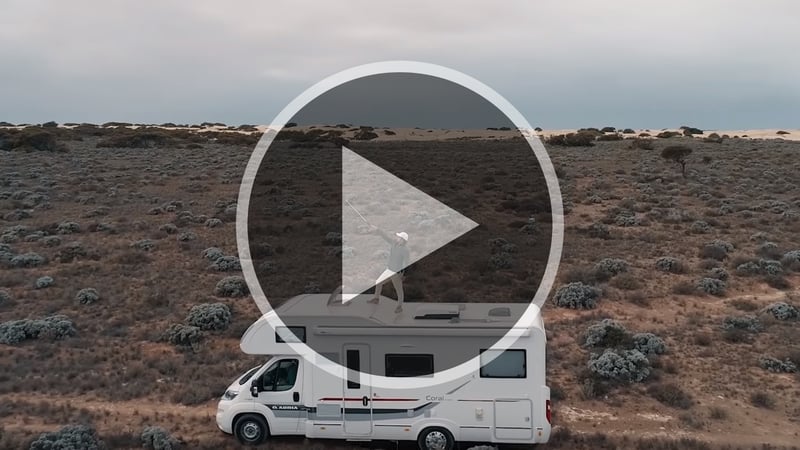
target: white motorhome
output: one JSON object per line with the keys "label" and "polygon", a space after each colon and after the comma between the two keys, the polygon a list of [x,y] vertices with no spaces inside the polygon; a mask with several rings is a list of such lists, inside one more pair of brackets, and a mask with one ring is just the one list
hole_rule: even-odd
{"label": "white motorhome", "polygon": [[[219,402],[216,420],[221,431],[235,435],[241,443],[256,445],[276,435],[301,435],[311,438],[342,439],[354,441],[384,440],[417,441],[421,449],[453,449],[456,441],[527,444],[547,442],[551,428],[550,392],[545,382],[545,332],[538,307],[527,310],[531,325],[523,328],[513,328],[516,321],[530,305],[516,304],[451,304],[405,303],[403,313],[395,314],[395,301],[385,298],[376,306],[359,297],[345,304],[325,294],[307,294],[290,299],[276,311],[286,327],[271,326],[270,313],[261,317],[245,332],[240,345],[245,354],[270,355],[264,364],[248,371],[230,385]],[[508,332],[516,337],[505,350],[489,349]],[[459,364],[471,358],[474,364]]]}

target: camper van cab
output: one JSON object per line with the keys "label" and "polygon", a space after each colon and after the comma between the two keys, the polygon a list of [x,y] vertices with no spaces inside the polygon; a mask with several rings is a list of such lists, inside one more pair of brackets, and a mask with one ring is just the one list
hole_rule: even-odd
{"label": "camper van cab", "polygon": [[[258,445],[273,436],[288,435],[358,441],[381,440],[416,441],[421,449],[444,450],[454,448],[456,441],[519,444],[546,443],[551,432],[550,393],[545,381],[545,332],[538,308],[532,306],[535,317],[530,327],[512,330],[520,337],[506,350],[489,349],[513,327],[515,320],[528,305],[514,304],[404,304],[404,312],[396,314],[394,301],[384,297],[377,306],[357,298],[345,305],[324,294],[310,294],[292,298],[277,310],[286,327],[272,328],[265,314],[250,327],[240,342],[244,353],[268,355],[264,364],[250,369],[231,384],[220,399],[216,419],[219,428],[245,444]],[[473,357],[475,369],[437,384],[409,386],[401,381],[433,376],[440,370],[453,367]],[[291,342],[305,342],[316,351],[300,355]]]}

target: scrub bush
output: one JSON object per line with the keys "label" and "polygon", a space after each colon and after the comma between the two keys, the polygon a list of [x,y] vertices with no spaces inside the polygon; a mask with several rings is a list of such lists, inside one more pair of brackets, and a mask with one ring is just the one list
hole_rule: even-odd
{"label": "scrub bush", "polygon": [[724,295],[726,287],[726,283],[720,279],[712,278],[707,278],[700,279],[697,285],[698,289],[708,294],[716,296],[720,296]]}
{"label": "scrub bush", "polygon": [[606,239],[610,239],[610,233],[607,225],[600,223],[594,223],[589,227],[588,231],[588,235],[593,238]]}
{"label": "scrub bush", "polygon": [[693,403],[691,396],[674,383],[667,383],[663,384],[657,384],[650,386],[647,390],[648,394],[660,402],[668,406],[681,409],[690,409]]}
{"label": "scrub bush", "polygon": [[76,294],[75,299],[77,301],[81,304],[90,304],[94,303],[99,300],[100,297],[96,289],[92,288],[83,288]]}
{"label": "scrub bush", "polygon": [[88,425],[68,425],[57,431],[42,433],[36,440],[31,443],[29,450],[99,450],[105,448],[105,446],[98,436],[94,428]]}
{"label": "scrub bush", "polygon": [[56,230],[58,234],[66,235],[67,234],[80,233],[80,227],[78,223],[70,221],[64,221],[58,225]]}
{"label": "scrub bush", "polygon": [[595,267],[595,271],[598,279],[603,280],[607,280],[621,273],[627,272],[629,267],[628,263],[622,259],[612,258],[605,258],[596,263]]}
{"label": "scrub bush", "polygon": [[144,448],[150,450],[177,450],[180,446],[178,439],[174,437],[166,430],[158,426],[146,426],[141,434],[141,440]]}
{"label": "scrub bush", "polygon": [[764,328],[757,318],[753,316],[730,316],[725,318],[722,326],[724,330],[742,330],[750,332],[761,332]]}
{"label": "scrub bush", "polygon": [[155,248],[155,244],[149,239],[141,239],[143,240],[136,241],[131,244],[130,247],[140,250],[145,251],[150,251]]}
{"label": "scrub bush", "polygon": [[223,297],[242,297],[250,293],[245,281],[242,277],[234,276],[223,278],[215,285],[215,295]]}
{"label": "scrub bush", "polygon": [[623,325],[616,321],[611,319],[603,319],[603,320],[588,327],[585,333],[584,342],[584,346],[589,347],[619,347],[628,345],[631,338],[628,332]]}
{"label": "scrub bush", "polygon": [[23,268],[37,267],[45,264],[45,258],[36,253],[30,252],[23,254],[14,256],[9,262],[12,267]]}
{"label": "scrub bush", "polygon": [[729,242],[721,240],[714,240],[703,247],[700,252],[700,257],[714,259],[721,261],[727,258],[728,254],[734,250],[734,246]]}
{"label": "scrub bush", "polygon": [[54,284],[54,280],[52,277],[48,276],[44,276],[40,277],[36,280],[35,285],[36,289],[41,289],[46,288],[53,285]]}
{"label": "scrub bush", "polygon": [[201,256],[209,260],[214,261],[219,258],[225,256],[222,250],[216,247],[211,247],[204,249]]}
{"label": "scrub bush", "polygon": [[25,319],[8,321],[0,324],[0,344],[4,344],[13,345],[28,340],[43,338],[47,338],[53,340],[59,340],[69,337],[74,336],[77,332],[72,321],[67,317],[63,315],[54,315],[39,319]]}
{"label": "scrub bush", "polygon": [[792,270],[796,271],[800,271],[800,250],[793,250],[784,254],[781,261],[784,265]]}
{"label": "scrub bush", "polygon": [[634,349],[637,350],[646,355],[658,355],[666,352],[666,344],[661,338],[651,333],[638,333],[632,336]]}
{"label": "scrub bush", "polygon": [[777,302],[767,306],[764,311],[772,315],[775,319],[782,320],[796,320],[800,319],[800,309],[792,305],[782,302]]}
{"label": "scrub bush", "polygon": [[676,274],[684,273],[687,270],[683,262],[676,258],[667,256],[659,258],[656,262],[656,269],[660,271],[665,272]]}
{"label": "scrub bush", "polygon": [[197,239],[197,235],[194,232],[188,231],[180,233],[177,237],[177,240],[181,242],[185,242],[192,241]]}
{"label": "scrub bush", "polygon": [[195,326],[180,324],[172,324],[162,335],[162,340],[163,340],[177,346],[192,346],[202,340],[202,333],[199,327]]}
{"label": "scrub bush", "polygon": [[231,271],[241,271],[241,264],[239,258],[234,256],[220,256],[209,266],[209,270],[213,270],[222,272]]}
{"label": "scrub bush", "polygon": [[489,267],[494,270],[506,269],[510,269],[512,267],[513,263],[512,255],[507,252],[502,252],[491,255],[488,262]]}
{"label": "scrub bush", "polygon": [[186,321],[189,325],[200,328],[202,330],[206,331],[210,330],[219,331],[226,329],[229,325],[231,320],[231,312],[229,306],[223,303],[209,303],[196,305],[191,308],[187,317]]}
{"label": "scrub bush", "polygon": [[728,272],[724,268],[720,267],[715,267],[710,269],[708,274],[710,279],[711,278],[717,279],[723,281],[727,281],[729,277]]}
{"label": "scrub bush", "polygon": [[559,288],[555,294],[554,299],[556,306],[577,309],[591,309],[595,308],[601,294],[600,290],[592,286],[587,285],[581,282],[573,282]]}
{"label": "scrub bush", "polygon": [[650,374],[650,362],[644,354],[637,350],[622,350],[606,349],[601,355],[593,354],[588,363],[589,370],[594,374],[602,378],[622,382],[643,382]]}
{"label": "scrub bush", "polygon": [[793,373],[797,372],[798,368],[791,360],[787,359],[784,361],[779,360],[779,359],[767,356],[763,356],[759,358],[759,366],[764,369],[771,372],[776,373]]}
{"label": "scrub bush", "polygon": [[694,222],[691,226],[691,232],[697,234],[708,234],[711,230],[711,226],[707,222],[700,220]]}

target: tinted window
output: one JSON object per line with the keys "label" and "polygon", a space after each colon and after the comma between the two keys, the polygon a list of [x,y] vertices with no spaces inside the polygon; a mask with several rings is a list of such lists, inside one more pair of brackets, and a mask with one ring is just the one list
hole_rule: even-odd
{"label": "tinted window", "polygon": [[348,370],[347,381],[347,387],[350,389],[360,389],[360,354],[359,350],[346,350],[346,366]]}
{"label": "tinted window", "polygon": [[276,343],[306,343],[306,327],[276,327]]}
{"label": "tinted window", "polygon": [[481,350],[481,362],[480,377],[485,378],[526,378],[526,354],[525,350],[507,350],[503,351],[493,350]]}
{"label": "tinted window", "polygon": [[433,355],[427,354],[387,354],[385,357],[385,372],[387,377],[404,377],[429,376],[434,373],[433,359]]}
{"label": "tinted window", "polygon": [[296,381],[299,364],[298,360],[294,359],[286,359],[274,363],[262,376],[262,391],[285,391],[294,387]]}

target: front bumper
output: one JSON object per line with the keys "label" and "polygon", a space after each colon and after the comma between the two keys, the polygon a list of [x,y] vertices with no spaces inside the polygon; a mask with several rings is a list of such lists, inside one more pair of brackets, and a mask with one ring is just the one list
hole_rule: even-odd
{"label": "front bumper", "polygon": [[217,408],[216,418],[216,422],[219,429],[225,433],[232,434],[232,425],[231,420],[225,413],[225,409],[221,401]]}

